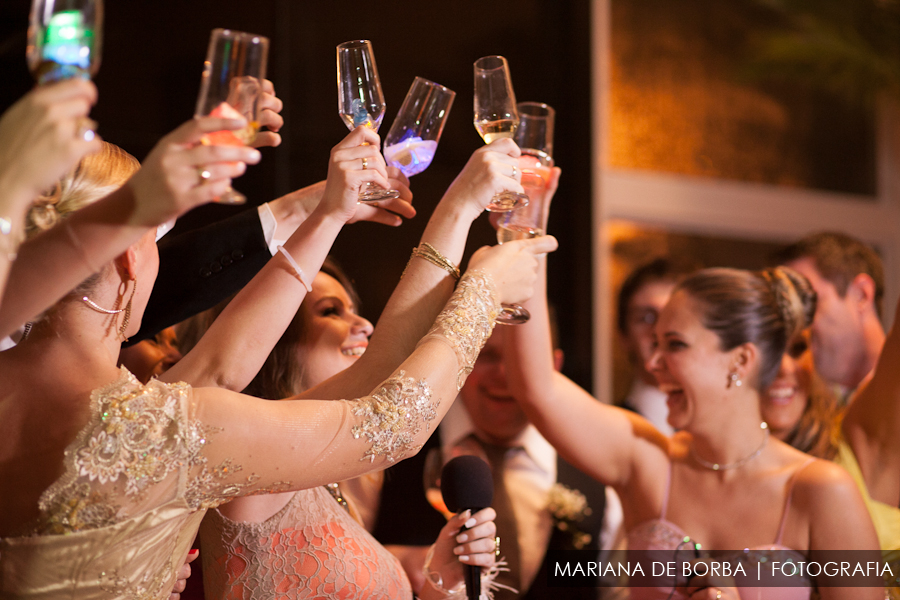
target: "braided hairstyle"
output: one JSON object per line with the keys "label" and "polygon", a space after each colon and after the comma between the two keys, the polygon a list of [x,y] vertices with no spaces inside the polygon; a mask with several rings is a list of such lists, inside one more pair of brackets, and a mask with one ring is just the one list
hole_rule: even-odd
{"label": "braided hairstyle", "polygon": [[718,336],[722,350],[727,351],[746,343],[754,343],[761,355],[758,387],[760,391],[766,389],[776,377],[788,342],[812,322],[816,305],[816,295],[809,281],[797,272],[785,267],[776,267],[756,272],[725,268],[714,268],[701,270],[683,280],[675,289],[684,291],[700,305],[702,324]]}

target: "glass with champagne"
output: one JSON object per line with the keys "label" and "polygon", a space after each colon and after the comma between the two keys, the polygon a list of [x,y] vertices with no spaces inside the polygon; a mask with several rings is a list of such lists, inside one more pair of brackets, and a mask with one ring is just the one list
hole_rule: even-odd
{"label": "glass with champagne", "polygon": [[[371,44],[369,40],[356,40],[343,43],[337,46],[337,74],[339,113],[342,119],[350,130],[362,125],[378,132],[385,112],[385,102]],[[359,202],[372,203],[391,198],[398,198],[400,194],[398,190],[385,189],[369,182],[360,190]]]}
{"label": "glass with champagne", "polygon": [[520,121],[516,134],[516,141],[520,148],[519,169],[521,173],[521,183],[530,200],[528,205],[501,215],[498,221],[497,237],[500,243],[544,235],[543,226],[546,215],[546,195],[554,162],[552,157],[555,110],[547,104],[535,102],[522,102],[517,105]]}
{"label": "glass with champagne", "polygon": [[[225,29],[214,29],[211,35],[195,112],[195,116],[212,116],[222,118],[244,118],[248,123],[243,129],[235,131],[225,130],[208,134],[202,140],[202,144],[243,146],[253,143],[259,128],[259,104],[262,88],[262,81],[266,75],[269,39],[255,34]],[[246,196],[232,189],[215,201],[226,204],[242,204],[246,202]]]}
{"label": "glass with champagne", "polygon": [[[478,59],[474,64],[474,126],[485,143],[490,143],[497,139],[514,137],[519,123],[519,117],[516,107],[516,102],[506,59],[501,56],[488,56]],[[528,204],[528,195],[508,190],[494,196],[486,209],[495,212],[506,212]]]}

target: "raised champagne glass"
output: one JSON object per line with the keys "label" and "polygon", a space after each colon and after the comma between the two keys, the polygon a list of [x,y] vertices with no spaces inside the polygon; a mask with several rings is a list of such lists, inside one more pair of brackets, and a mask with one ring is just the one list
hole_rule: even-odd
{"label": "raised champagne glass", "polygon": [[100,64],[102,42],[103,0],[32,0],[26,53],[28,65],[38,84],[43,84],[75,77],[89,79],[96,74]]}
{"label": "raised champagne glass", "polygon": [[[367,40],[356,40],[343,43],[337,46],[337,77],[339,114],[349,129],[365,126],[375,131],[379,130],[385,111],[385,104],[371,43]],[[372,203],[391,198],[397,198],[400,194],[398,190],[384,189],[369,181],[359,193],[359,202]]]}
{"label": "raised champagne glass", "polygon": [[[519,123],[519,118],[516,107],[516,101],[506,59],[501,56],[488,56],[478,59],[474,64],[474,126],[486,144],[501,138],[513,138]],[[494,196],[486,209],[493,212],[507,212],[528,203],[528,195],[506,190]]]}
{"label": "raised champagne glass", "polygon": [[[195,112],[195,116],[213,116],[221,118],[245,118],[248,124],[238,132],[225,130],[208,134],[202,138],[202,144],[243,146],[253,143],[259,128],[259,104],[262,88],[262,81],[266,75],[269,39],[255,34],[225,29],[214,29],[211,34]],[[246,196],[231,189],[215,200],[224,204],[242,204],[246,202]]]}
{"label": "raised champagne glass", "polygon": [[388,165],[396,167],[408,177],[422,172],[431,164],[447,118],[456,94],[452,90],[421,77],[416,77],[385,139],[384,156]]}
{"label": "raised champagne glass", "polygon": [[[497,224],[497,240],[502,244],[509,241],[536,237],[545,234],[543,229],[546,218],[548,187],[554,162],[552,157],[555,110],[547,104],[532,102],[524,102],[517,105],[520,121],[516,134],[516,141],[520,148],[519,168],[521,173],[521,183],[529,198],[528,206],[520,207],[499,216]],[[530,318],[528,311],[519,304],[503,305],[503,311],[497,318],[497,323],[512,324],[522,324]]]}

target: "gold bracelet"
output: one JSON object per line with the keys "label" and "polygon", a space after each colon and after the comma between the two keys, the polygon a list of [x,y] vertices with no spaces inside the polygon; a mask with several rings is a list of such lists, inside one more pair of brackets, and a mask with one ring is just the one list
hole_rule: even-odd
{"label": "gold bracelet", "polygon": [[460,280],[460,271],[458,267],[429,243],[424,242],[412,250],[412,256],[417,256],[449,272],[456,280]]}

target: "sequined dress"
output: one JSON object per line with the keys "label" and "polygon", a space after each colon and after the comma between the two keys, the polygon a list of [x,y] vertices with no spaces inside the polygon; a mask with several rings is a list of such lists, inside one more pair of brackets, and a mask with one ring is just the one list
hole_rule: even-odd
{"label": "sequined dress", "polygon": [[321,598],[326,599],[387,599],[413,598],[410,585],[399,561],[350,516],[322,486],[295,493],[283,508],[263,523],[234,522],[215,510],[208,512],[200,531],[206,600],[257,600]]}

